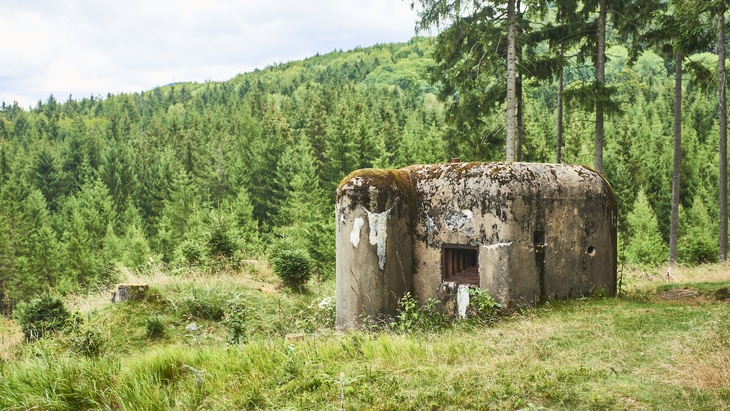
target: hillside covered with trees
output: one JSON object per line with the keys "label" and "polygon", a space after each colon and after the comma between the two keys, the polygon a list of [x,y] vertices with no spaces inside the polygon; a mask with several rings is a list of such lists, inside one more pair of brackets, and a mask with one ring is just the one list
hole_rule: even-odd
{"label": "hillside covered with trees", "polygon": [[[49,287],[64,293],[87,290],[116,281],[122,268],[143,271],[164,266],[172,272],[231,267],[287,249],[305,250],[315,263],[315,273],[322,279],[333,277],[334,255],[333,196],[338,183],[352,170],[369,167],[400,167],[416,163],[438,163],[457,156],[463,161],[504,161],[505,133],[500,110],[484,110],[477,129],[459,121],[453,109],[461,95],[446,93],[436,74],[435,38],[415,38],[408,43],[379,45],[345,52],[337,51],[240,75],[226,82],[177,83],[138,93],[58,100],[53,95],[29,110],[4,102],[0,109],[0,305],[3,311]],[[648,49],[632,61],[631,50],[616,38],[607,49],[605,80],[615,106],[606,118],[604,174],[616,191],[620,208],[620,259],[632,264],[655,264],[666,261],[672,193],[673,62]],[[718,159],[717,92],[698,77],[684,77],[683,150],[679,261],[691,264],[717,260],[719,174]],[[521,155],[522,161],[555,162],[557,81],[527,78],[522,86],[524,98]],[[564,163],[593,164],[594,125],[593,112],[576,100],[565,105],[562,157]],[[591,80],[592,70],[577,59],[565,68],[563,83],[568,90]],[[710,68],[718,57],[706,52],[687,57]]]}

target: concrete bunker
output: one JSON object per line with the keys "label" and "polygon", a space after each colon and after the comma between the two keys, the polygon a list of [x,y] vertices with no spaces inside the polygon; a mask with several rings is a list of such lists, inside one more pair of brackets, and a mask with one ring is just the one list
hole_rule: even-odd
{"label": "concrete bunker", "polygon": [[397,170],[367,169],[355,171],[343,180],[336,192],[336,325],[346,328],[356,326],[363,316],[397,315],[398,301],[406,292],[413,292],[422,302],[430,298],[458,301],[448,314],[461,315],[467,287],[482,287],[497,301],[506,306],[526,305],[551,299],[588,295],[600,289],[613,296],[616,290],[616,229],[617,207],[611,187],[600,174],[584,166],[528,163],[479,163],[475,162],[412,166]]}

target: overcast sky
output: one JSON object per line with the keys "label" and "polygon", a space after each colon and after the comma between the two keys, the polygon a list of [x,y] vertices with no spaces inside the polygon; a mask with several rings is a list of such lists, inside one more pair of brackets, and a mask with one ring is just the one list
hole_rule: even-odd
{"label": "overcast sky", "polygon": [[407,41],[413,36],[416,17],[406,0],[116,0],[0,0],[0,102],[18,102],[22,107],[35,106],[38,100],[46,101],[51,93],[58,101],[66,101],[70,94],[75,98],[148,90],[156,86],[185,81],[227,80],[238,74],[275,63],[297,60],[338,49],[349,50],[358,46],[366,47],[378,43]]}

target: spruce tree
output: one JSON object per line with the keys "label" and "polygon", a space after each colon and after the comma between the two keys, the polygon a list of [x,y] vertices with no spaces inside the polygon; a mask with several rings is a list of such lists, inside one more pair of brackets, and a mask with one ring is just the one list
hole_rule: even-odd
{"label": "spruce tree", "polygon": [[643,190],[640,190],[633,208],[627,217],[628,244],[626,246],[625,253],[627,262],[640,265],[654,265],[663,261],[665,251],[665,247],[658,229],[657,217],[651,207]]}

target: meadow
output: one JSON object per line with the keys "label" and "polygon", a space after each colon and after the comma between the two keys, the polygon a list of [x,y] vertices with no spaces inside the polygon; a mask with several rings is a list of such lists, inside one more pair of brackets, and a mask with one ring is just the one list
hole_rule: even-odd
{"label": "meadow", "polygon": [[[15,321],[0,319],[0,410],[75,410],[92,409],[159,410],[163,409],[198,410],[263,409],[392,410],[415,409],[444,410],[483,409],[515,410],[566,409],[641,410],[727,409],[730,404],[730,270],[726,264],[681,268],[668,283],[661,271],[623,270],[622,293],[617,299],[598,295],[567,301],[554,301],[504,313],[497,318],[461,320],[435,328],[372,327],[345,333],[333,329],[333,281],[311,281],[306,290],[286,290],[265,264],[251,264],[240,269],[217,273],[193,272],[170,274],[160,270],[128,276],[127,281],[149,283],[150,289],[143,300],[111,303],[107,289],[88,296],[66,297],[65,302],[78,320],[58,333],[27,343]],[[239,340],[231,340],[231,318],[239,318]]]}

